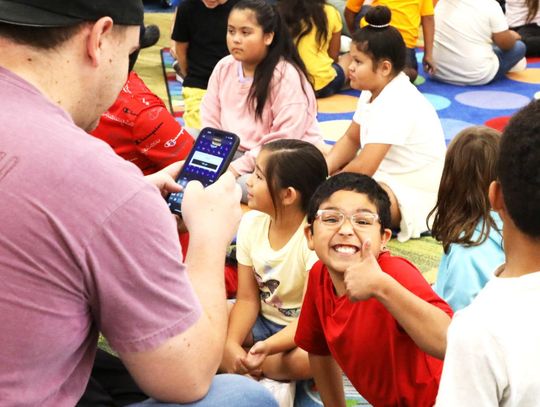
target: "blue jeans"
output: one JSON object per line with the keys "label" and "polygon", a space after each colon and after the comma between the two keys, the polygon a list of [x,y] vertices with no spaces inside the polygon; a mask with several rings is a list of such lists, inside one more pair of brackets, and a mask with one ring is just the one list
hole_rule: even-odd
{"label": "blue jeans", "polygon": [[132,404],[126,407],[219,407],[225,406],[244,407],[278,407],[278,403],[268,390],[256,381],[241,375],[227,374],[219,374],[214,377],[208,393],[204,398],[196,402],[184,404],[168,403],[163,403],[150,399],[140,403]]}
{"label": "blue jeans", "polygon": [[340,91],[343,86],[345,82],[345,74],[342,67],[338,63],[333,63],[332,66],[336,73],[336,75],[334,79],[324,87],[315,92],[317,98],[321,98],[328,97]]}
{"label": "blue jeans", "polygon": [[522,41],[518,40],[515,44],[510,50],[506,51],[501,50],[500,48],[494,45],[493,49],[499,60],[499,68],[495,76],[492,80],[493,81],[497,80],[504,77],[507,72],[518,62],[525,56],[526,48],[525,44]]}

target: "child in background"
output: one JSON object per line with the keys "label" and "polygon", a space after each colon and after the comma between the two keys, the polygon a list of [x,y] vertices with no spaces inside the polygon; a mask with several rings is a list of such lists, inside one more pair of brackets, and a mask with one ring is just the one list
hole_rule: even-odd
{"label": "child in background", "polygon": [[483,85],[502,78],[525,56],[525,44],[521,41],[518,33],[509,29],[503,12],[499,4],[492,0],[439,0],[435,9],[435,32],[433,56],[438,69],[432,76],[439,81],[459,85]]}
{"label": "child in background", "polygon": [[348,81],[348,66],[350,62],[350,54],[339,55],[341,46],[342,21],[338,10],[328,4],[323,0],[288,0],[279,3],[279,8],[290,30],[298,49],[299,54],[306,66],[307,71],[314,85],[315,93],[318,98],[327,97],[337,93]]}
{"label": "child in background", "polygon": [[327,177],[326,163],[321,152],[312,144],[299,140],[282,139],[266,144],[257,158],[256,169],[247,182],[248,192],[248,206],[253,210],[246,213],[241,222],[237,237],[237,253],[239,282],[236,302],[231,310],[222,370],[241,374],[248,373],[277,380],[297,380],[311,377],[307,354],[296,346],[293,340],[308,272],[317,259],[314,252],[308,249],[304,233],[306,211],[309,200],[315,190]]}
{"label": "child in background", "polygon": [[[416,57],[416,49],[419,36],[419,28],[422,24],[423,39],[424,43],[423,67],[425,72],[432,74],[435,70],[435,65],[433,59],[434,17],[434,2],[431,0],[414,0],[410,1],[396,0],[374,0],[371,6],[386,6],[391,10],[392,14],[391,25],[397,29],[401,34],[407,47],[406,59],[404,71],[413,83],[418,74],[418,65]],[[354,33],[358,27],[354,20],[364,4],[365,0],[348,0],[346,4],[345,13],[345,19],[351,33]],[[360,26],[364,26],[366,21],[362,20]]]}
{"label": "child in background", "polygon": [[232,7],[236,4],[239,0],[183,0],[177,8],[175,21],[171,37],[175,42],[175,56],[178,62],[180,73],[183,78],[183,93],[185,106],[184,117],[185,125],[190,129],[201,130],[200,111],[200,104],[208,85],[208,81],[213,69],[219,60],[228,54],[226,42],[226,30],[227,18]]}
{"label": "child in background", "polygon": [[426,219],[429,212],[434,207],[444,162],[445,146],[443,131],[438,117],[433,107],[402,72],[405,62],[405,47],[402,37],[395,27],[388,26],[391,16],[388,7],[379,6],[370,8],[365,20],[370,24],[354,32],[350,53],[353,60],[349,68],[352,88],[362,90],[353,120],[346,132],[333,147],[327,158],[330,175],[342,170],[362,173],[373,177],[385,188],[391,199],[392,228],[399,228],[398,240],[402,241],[418,237],[427,230]]}
{"label": "child in background", "polygon": [[309,247],[315,251],[320,260],[311,271],[295,338],[297,345],[308,352],[312,373],[325,406],[345,406],[341,370],[346,375],[359,393],[374,406],[401,406],[432,407],[437,391],[445,345],[446,331],[452,312],[449,306],[437,296],[415,266],[403,258],[391,256],[385,246],[390,238],[390,204],[388,196],[378,183],[366,175],[351,173],[341,173],[326,180],[315,192],[309,204],[306,232]]}
{"label": "child in background", "polygon": [[535,100],[513,116],[502,135],[497,163],[496,180],[491,183],[489,190],[489,199],[494,210],[498,212],[503,222],[504,247],[506,255],[506,264],[495,270],[494,276],[469,306],[457,313],[448,330],[448,344],[436,407],[517,406],[537,406],[540,399],[540,382],[538,376],[538,367],[540,363],[540,326],[537,322],[540,308],[540,196],[540,168],[537,161],[540,156],[540,101]]}
{"label": "child in background", "polygon": [[526,57],[536,57],[540,56],[540,15],[539,0],[506,0],[506,5],[505,14],[510,29],[518,33],[521,37],[522,42],[526,45]]}
{"label": "child in background", "polygon": [[489,184],[496,179],[496,161],[499,149],[500,132],[484,126],[474,126],[463,130],[453,139],[448,148],[436,206],[428,216],[433,216],[432,236],[443,244],[444,252],[439,268],[434,289],[456,311],[467,306],[490,279],[495,268],[504,262],[504,252],[502,246],[502,223],[497,213],[491,210],[488,195]]}
{"label": "child in background", "polygon": [[[202,103],[202,122],[204,127],[208,126],[236,133],[240,138],[239,158],[233,161],[229,168],[237,177],[251,173],[255,167],[255,159],[263,145],[273,140],[285,138],[301,139],[323,147],[322,137],[316,117],[317,107],[314,92],[306,77],[305,67],[299,56],[288,31],[279,13],[263,0],[242,0],[232,8],[228,19],[227,42],[231,54],[220,61],[214,70],[210,79],[207,92]],[[244,192],[243,201],[246,197],[245,177],[238,181],[243,186]]]}

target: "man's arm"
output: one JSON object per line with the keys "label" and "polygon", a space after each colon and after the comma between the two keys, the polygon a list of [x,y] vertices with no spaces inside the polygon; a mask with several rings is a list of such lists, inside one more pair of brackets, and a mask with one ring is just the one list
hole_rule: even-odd
{"label": "man's arm", "polygon": [[509,29],[504,31],[492,34],[492,39],[495,44],[503,51],[507,51],[513,48],[517,40],[521,40],[521,36],[515,31]]}
{"label": "man's arm", "polygon": [[152,350],[141,352],[121,352],[120,356],[141,388],[150,396],[165,402],[187,403],[200,399],[206,394],[221,360],[226,335],[227,315],[223,271],[226,248],[235,232],[242,212],[239,204],[241,191],[230,174],[225,174],[216,183],[205,189],[197,182],[188,183],[182,204],[184,220],[190,232],[190,244],[186,260],[188,275],[194,290],[202,306],[202,314],[198,321],[188,329]]}
{"label": "man's arm", "polygon": [[331,355],[325,356],[321,356],[309,353],[309,358],[310,364],[316,385],[321,397],[324,406],[333,407],[346,407],[345,396],[343,386],[342,374],[341,370]]}

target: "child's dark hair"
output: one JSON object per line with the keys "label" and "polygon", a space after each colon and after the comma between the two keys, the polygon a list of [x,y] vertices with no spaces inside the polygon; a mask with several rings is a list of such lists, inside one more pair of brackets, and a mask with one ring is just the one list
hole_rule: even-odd
{"label": "child's dark hair", "polygon": [[308,224],[312,225],[315,219],[317,211],[319,210],[322,203],[329,199],[332,194],[339,191],[349,191],[366,194],[370,202],[374,204],[377,209],[377,213],[379,217],[381,234],[385,229],[390,228],[391,224],[390,202],[387,192],[372,178],[363,174],[344,172],[328,178],[325,182],[320,185],[313,195],[309,203],[307,214],[307,220]]}
{"label": "child's dark hair", "polygon": [[316,29],[316,40],[320,49],[326,44],[328,33],[328,22],[324,7],[327,1],[323,0],[288,0],[278,2],[278,7],[284,19],[290,30],[292,36],[296,44],[315,27]]}
{"label": "child's dark hair", "polygon": [[403,39],[400,33],[396,28],[389,25],[391,18],[391,11],[385,6],[371,7],[365,17],[365,21],[369,24],[355,31],[352,37],[352,43],[360,51],[368,55],[373,61],[373,69],[375,70],[380,62],[384,60],[390,61],[392,65],[395,76],[405,68],[406,54],[406,47]]}
{"label": "child's dark hair", "polygon": [[540,156],[540,100],[534,100],[514,115],[504,130],[501,140],[500,151],[497,168],[497,176],[502,189],[505,205],[510,216],[519,230],[532,238],[540,239],[540,168],[539,164]]}
{"label": "child's dark hair", "polygon": [[235,10],[249,10],[254,13],[257,23],[262,27],[263,33],[275,33],[272,42],[268,48],[267,56],[257,66],[254,74],[254,78],[249,92],[248,101],[255,109],[255,117],[261,120],[264,107],[269,95],[269,90],[276,66],[281,59],[292,64],[296,69],[300,76],[308,77],[307,71],[304,64],[299,55],[296,47],[293,42],[288,29],[279,12],[264,0],[241,0],[231,9],[231,13]]}
{"label": "child's dark hair", "polygon": [[298,139],[280,139],[271,142],[263,146],[261,150],[269,153],[266,163],[265,170],[265,177],[276,214],[277,217],[281,208],[278,202],[280,190],[290,187],[294,188],[300,195],[301,199],[300,202],[302,211],[307,212],[308,205],[312,195],[320,184],[327,178],[328,174],[327,165],[324,157],[320,150],[312,144]]}
{"label": "child's dark hair", "polygon": [[[448,252],[451,243],[457,243],[468,247],[480,245],[487,239],[492,227],[497,231],[497,226],[490,214],[490,204],[488,196],[489,185],[496,177],[496,165],[499,152],[500,133],[496,130],[483,126],[473,126],[463,130],[455,136],[448,148],[446,155],[443,172],[439,188],[436,207],[428,214],[428,219],[434,216],[433,225],[431,229],[432,236],[443,244],[444,252]],[[473,237],[477,224],[482,221],[481,234],[473,241]]]}

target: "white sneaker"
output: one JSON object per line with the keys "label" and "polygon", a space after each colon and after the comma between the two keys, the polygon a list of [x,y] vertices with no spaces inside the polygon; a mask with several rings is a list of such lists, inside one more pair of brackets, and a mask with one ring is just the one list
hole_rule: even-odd
{"label": "white sneaker", "polygon": [[527,67],[527,62],[525,57],[524,57],[519,61],[507,72],[519,72],[524,71]]}
{"label": "white sneaker", "polygon": [[261,384],[270,391],[277,401],[280,407],[293,407],[296,387],[296,382],[292,381],[288,382],[281,382],[266,378],[262,378],[259,382]]}

